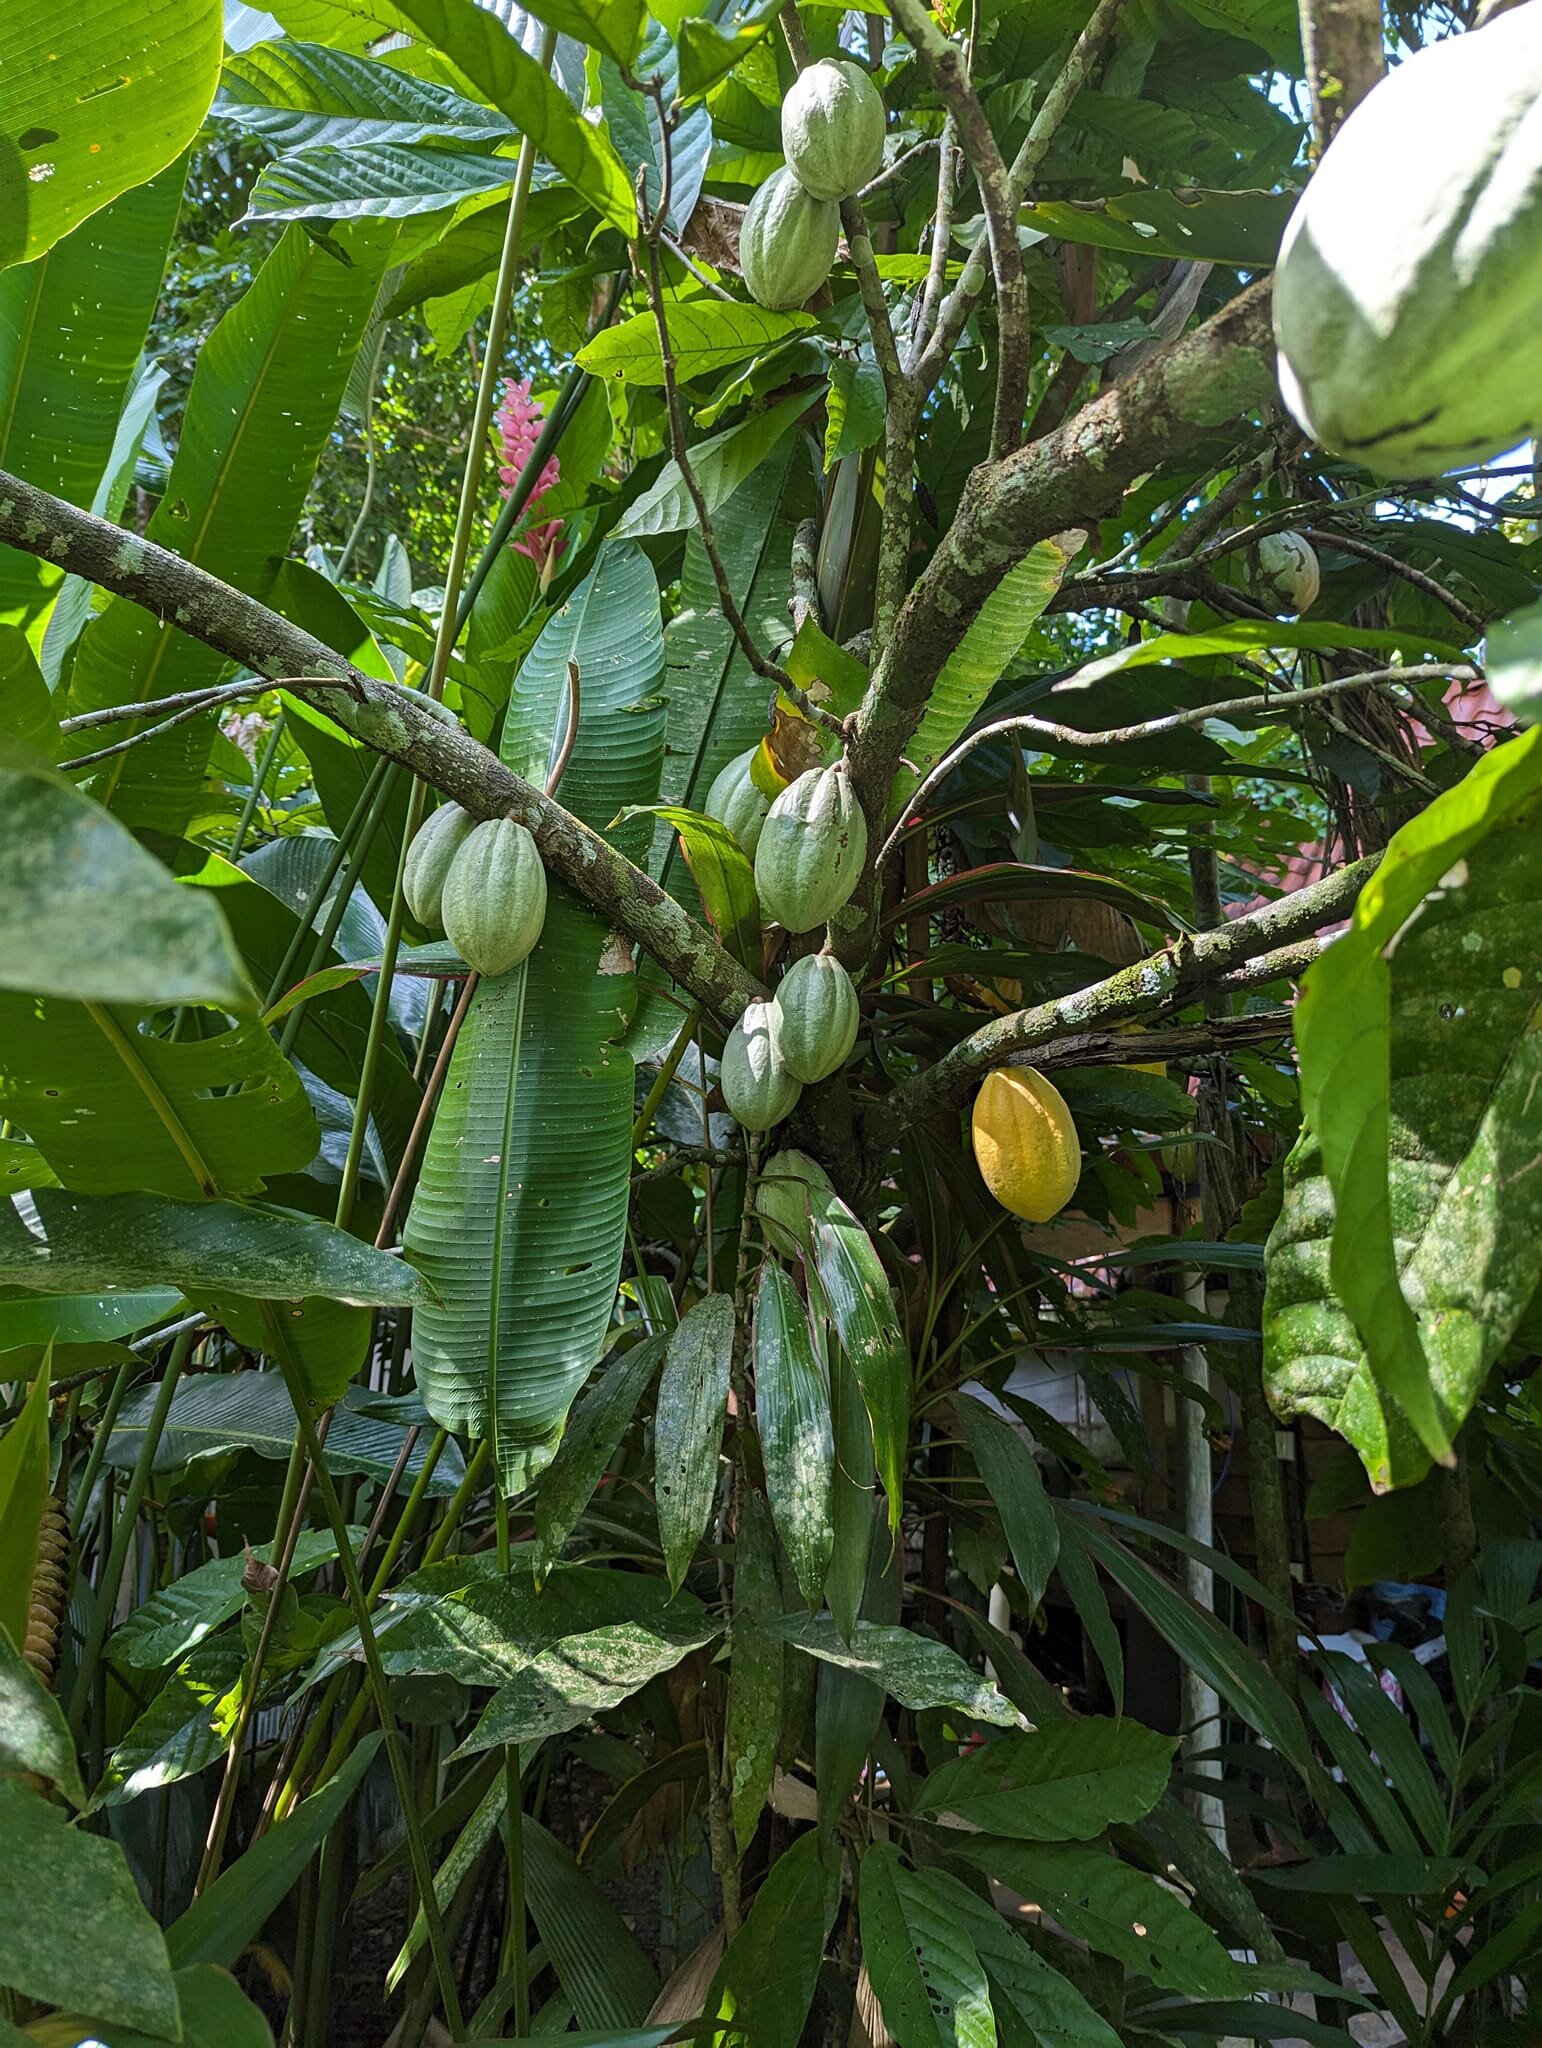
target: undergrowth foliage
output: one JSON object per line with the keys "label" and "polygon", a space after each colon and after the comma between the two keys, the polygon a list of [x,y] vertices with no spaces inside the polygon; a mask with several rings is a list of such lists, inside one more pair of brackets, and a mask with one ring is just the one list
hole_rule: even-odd
{"label": "undergrowth foliage", "polygon": [[[1287,220],[1387,64],[1379,8],[1288,0],[977,0],[973,7],[438,0],[10,0],[0,43],[0,629],[0,2045],[243,2048],[559,2038],[610,2048],[699,2040],[759,2048],[1149,2048],[1256,2041],[1519,2045],[1536,2023],[1540,1321],[1538,509],[1530,452],[1498,445],[1480,381],[1459,403],[1480,468],[1391,482],[1307,437],[1276,383],[1272,274]],[[1395,57],[1456,37],[1496,33],[1436,8],[1396,17]],[[1505,359],[1506,431],[1542,383]],[[1531,52],[1535,0],[1494,26]],[[1540,245],[1534,197],[1507,250]]]}

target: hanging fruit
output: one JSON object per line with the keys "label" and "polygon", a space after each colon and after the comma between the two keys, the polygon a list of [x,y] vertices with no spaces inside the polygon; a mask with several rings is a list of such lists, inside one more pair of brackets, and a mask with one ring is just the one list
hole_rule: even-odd
{"label": "hanging fruit", "polygon": [[778,168],[755,193],[741,223],[739,253],[741,273],[753,299],[770,311],[800,307],[826,280],[834,264],[840,229],[839,209],[833,202],[810,197],[787,167]]}
{"label": "hanging fruit", "polygon": [[1033,1223],[1047,1222],[1066,1206],[1080,1178],[1080,1143],[1069,1108],[1054,1085],[1031,1067],[999,1068],[988,1074],[975,1099],[971,1120],[971,1135],[975,1161],[994,1199],[1014,1214]]}
{"label": "hanging fruit", "polygon": [[455,803],[444,803],[422,822],[413,839],[404,865],[403,885],[406,901],[415,920],[427,930],[443,929],[442,894],[450,866],[477,821]]}
{"label": "hanging fruit", "polygon": [[862,66],[848,59],[822,59],[802,71],[783,101],[781,124],[783,149],[788,165],[804,190],[817,200],[837,201],[857,194],[882,167],[886,116],[882,99]]}
{"label": "hanging fruit", "polygon": [[786,1067],[779,1044],[780,1017],[773,1002],[766,999],[751,1002],[728,1036],[720,1065],[720,1086],[729,1113],[746,1131],[757,1132],[769,1129],[789,1116],[801,1096],[802,1084]]}
{"label": "hanging fruit", "polygon": [[453,857],[442,889],[441,908],[445,932],[464,961],[484,977],[508,973],[534,949],[543,928],[547,902],[547,877],[531,833],[514,821],[503,817],[476,825]]}
{"label": "hanging fruit", "polygon": [[705,813],[725,826],[733,835],[747,856],[753,860],[770,801],[752,779],[752,767],[759,743],[730,761],[718,774],[711,785],[704,804]]}
{"label": "hanging fruit", "polygon": [[866,821],[843,761],[798,777],[772,803],[763,826],[755,858],[756,888],[764,915],[797,934],[824,924],[849,899],[861,874],[867,851]]}
{"label": "hanging fruit", "polygon": [[803,1083],[814,1083],[829,1077],[844,1064],[856,1041],[860,1017],[857,991],[847,971],[832,954],[821,952],[805,956],[791,967],[779,985],[774,999],[780,1015],[780,1046],[785,1065]]}

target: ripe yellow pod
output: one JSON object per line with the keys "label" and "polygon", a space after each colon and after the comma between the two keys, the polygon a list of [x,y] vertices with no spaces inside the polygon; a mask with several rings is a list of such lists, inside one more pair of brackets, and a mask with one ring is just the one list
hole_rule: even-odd
{"label": "ripe yellow pod", "polygon": [[1042,1223],[1056,1216],[1071,1198],[1080,1176],[1080,1145],[1073,1118],[1061,1094],[1043,1075],[1028,1067],[1008,1067],[988,1074],[974,1102],[970,1131],[975,1159],[989,1192],[1010,1212],[1031,1222]]}

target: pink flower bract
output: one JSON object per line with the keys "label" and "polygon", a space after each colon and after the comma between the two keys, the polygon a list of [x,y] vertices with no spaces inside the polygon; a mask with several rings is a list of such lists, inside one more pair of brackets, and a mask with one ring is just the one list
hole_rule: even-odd
{"label": "pink flower bract", "polygon": [[[505,498],[512,492],[534,449],[544,418],[543,410],[532,398],[529,380],[508,380],[505,384],[503,402],[496,417],[501,441],[500,477]],[[543,495],[560,482],[560,462],[553,455],[543,467],[524,513],[527,524],[512,545],[542,568],[562,549],[562,520],[529,524]]]}

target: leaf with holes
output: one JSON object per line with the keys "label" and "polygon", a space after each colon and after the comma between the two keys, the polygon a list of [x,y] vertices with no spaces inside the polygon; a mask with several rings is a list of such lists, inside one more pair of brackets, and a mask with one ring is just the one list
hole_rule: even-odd
{"label": "leaf with holes", "polygon": [[887,2026],[900,2048],[995,2048],[997,2032],[986,1974],[968,1934],[937,1897],[904,1868],[897,1848],[877,1841],[867,1847],[860,1864],[860,1907],[863,1956]]}
{"label": "leaf with holes", "polygon": [[925,1782],[919,1803],[924,1812],[953,1814],[984,1832],[1033,1840],[1091,1840],[1113,1823],[1134,1821],[1146,1814],[1166,1790],[1176,1741],[1134,1721],[1094,1717],[1060,1722],[999,1740],[939,1767]]}

